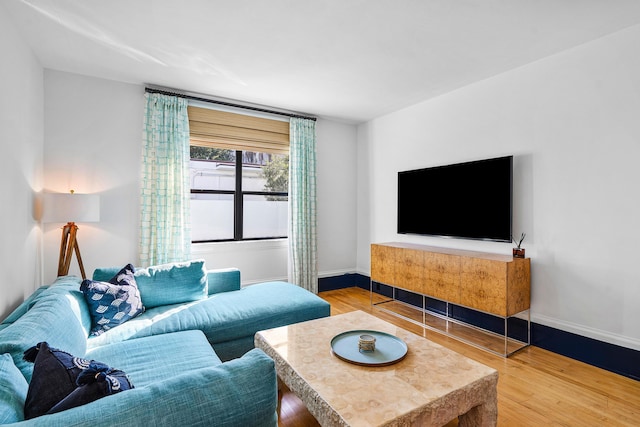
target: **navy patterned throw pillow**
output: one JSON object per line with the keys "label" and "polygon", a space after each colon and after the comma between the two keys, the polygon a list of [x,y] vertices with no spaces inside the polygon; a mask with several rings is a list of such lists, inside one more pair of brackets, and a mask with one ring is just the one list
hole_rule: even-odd
{"label": "navy patterned throw pillow", "polygon": [[50,348],[46,342],[42,342],[24,352],[24,359],[34,363],[33,373],[26,397],[24,411],[25,419],[30,419],[44,414],[76,388],[76,379],[80,372],[89,365],[89,361],[75,357],[68,353],[55,349]]}
{"label": "navy patterned throw pillow", "polygon": [[75,382],[79,386],[46,413],[51,414],[59,412],[89,403],[109,395],[134,388],[128,377],[123,371],[112,368],[99,362],[91,361],[88,367],[80,373]]}
{"label": "navy patterned throw pillow", "polygon": [[144,312],[144,308],[134,275],[134,267],[129,263],[107,282],[84,280],[81,284],[80,289],[83,293],[90,310],[92,321],[91,335],[97,336],[115,327]]}
{"label": "navy patterned throw pillow", "polygon": [[91,402],[107,395],[134,388],[125,373],[98,362],[76,357],[66,352],[50,347],[47,342],[42,342],[24,352],[24,359],[34,363],[32,379],[29,385],[25,402],[24,411],[25,419],[31,419],[45,414],[57,412]]}

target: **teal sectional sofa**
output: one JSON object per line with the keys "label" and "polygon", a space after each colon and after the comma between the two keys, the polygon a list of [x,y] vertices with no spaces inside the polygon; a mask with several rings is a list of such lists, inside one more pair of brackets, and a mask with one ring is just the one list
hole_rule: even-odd
{"label": "teal sectional sofa", "polygon": [[[328,316],[331,306],[319,297],[295,285],[283,282],[268,282],[240,288],[240,271],[233,269],[207,271],[202,260],[135,270],[135,275],[145,312],[94,336],[89,334],[96,325],[96,314],[92,309],[90,295],[80,290],[81,279],[71,276],[60,277],[52,285],[41,287],[0,323],[0,424],[27,426],[116,426],[277,426],[277,383],[274,362],[252,343],[256,331]],[[34,371],[34,363],[23,359],[24,352],[42,342],[79,358],[101,362],[126,373],[134,387],[73,408],[25,420],[23,410]],[[111,280],[119,269],[97,269],[92,278],[98,282]]]}

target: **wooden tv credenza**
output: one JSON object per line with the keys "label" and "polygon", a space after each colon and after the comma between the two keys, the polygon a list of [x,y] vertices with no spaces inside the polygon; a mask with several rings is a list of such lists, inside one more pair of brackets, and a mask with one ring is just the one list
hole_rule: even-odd
{"label": "wooden tv credenza", "polygon": [[[371,283],[370,288],[372,305],[425,327],[442,333],[505,357],[530,344],[530,259],[490,253],[442,248],[413,244],[392,242],[371,245]],[[456,306],[487,314],[504,322],[503,335],[461,320],[452,314]],[[396,297],[398,288],[421,296],[422,307],[400,301]],[[391,299],[374,298],[374,282],[390,286],[392,290]],[[509,335],[509,327],[515,320],[526,327],[526,339]],[[430,309],[428,305],[429,298],[440,301],[446,306],[444,311]]]}

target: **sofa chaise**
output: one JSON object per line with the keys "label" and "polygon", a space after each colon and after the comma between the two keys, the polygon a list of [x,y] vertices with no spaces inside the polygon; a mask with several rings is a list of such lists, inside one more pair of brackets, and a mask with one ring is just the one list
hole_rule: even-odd
{"label": "sofa chaise", "polygon": [[[132,269],[140,302],[144,309],[120,323],[111,324],[97,316],[93,300],[96,296],[87,290],[86,282],[93,286],[111,282],[123,271],[117,268],[96,269],[90,282],[71,276],[60,277],[51,285],[41,287],[0,323],[0,424],[26,426],[109,426],[119,424],[131,426],[277,426],[277,381],[273,360],[253,345],[253,337],[257,331],[331,315],[329,304],[317,296],[295,285],[284,282],[267,282],[241,288],[239,269],[206,270],[202,260],[138,269]],[[25,419],[23,409],[27,398],[34,400],[34,361],[25,360],[24,354],[42,342],[78,360],[96,361],[125,373],[133,388],[110,394],[88,403],[58,412]],[[41,376],[42,369],[37,368],[38,384],[48,384]],[[101,319],[109,324],[100,326]]]}

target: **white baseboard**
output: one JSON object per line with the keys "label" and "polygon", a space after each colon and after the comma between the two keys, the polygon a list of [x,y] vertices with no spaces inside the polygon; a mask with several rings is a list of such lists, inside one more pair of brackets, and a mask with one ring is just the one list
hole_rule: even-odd
{"label": "white baseboard", "polygon": [[340,269],[342,270],[337,270],[323,271],[318,273],[318,277],[321,278],[332,277],[339,276],[347,274],[354,274],[354,270],[352,269]]}

